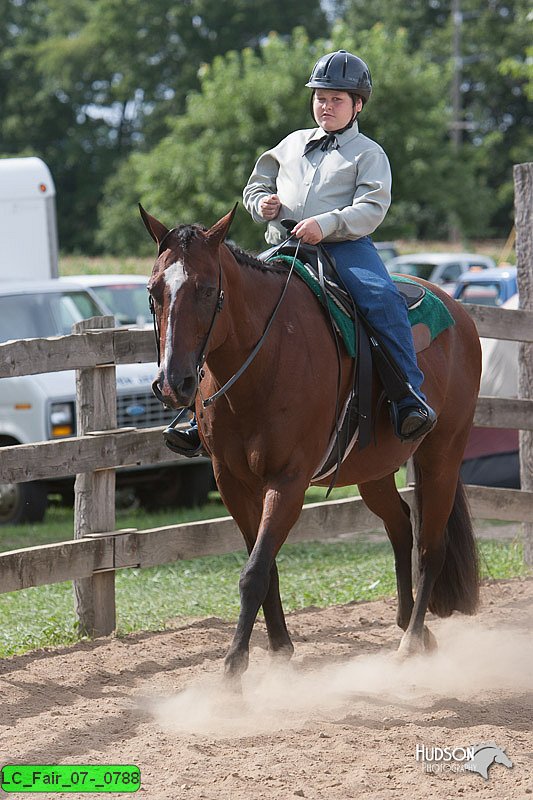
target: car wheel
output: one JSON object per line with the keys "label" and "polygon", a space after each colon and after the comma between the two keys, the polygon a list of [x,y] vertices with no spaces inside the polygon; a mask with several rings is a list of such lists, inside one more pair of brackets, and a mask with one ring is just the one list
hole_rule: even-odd
{"label": "car wheel", "polygon": [[14,525],[26,523],[41,522],[44,517],[48,503],[46,486],[42,482],[34,481],[33,482],[0,484],[0,525]]}

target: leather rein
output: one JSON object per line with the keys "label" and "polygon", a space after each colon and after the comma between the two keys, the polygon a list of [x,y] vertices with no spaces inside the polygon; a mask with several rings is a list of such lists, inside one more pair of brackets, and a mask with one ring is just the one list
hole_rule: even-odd
{"label": "leather rein", "polygon": [[[210,324],[201,352],[196,364],[197,384],[201,399],[203,408],[207,408],[230,389],[251,364],[263,345],[286,294],[290,280],[293,274],[301,240],[298,240],[290,269],[281,294],[262,335],[246,360],[233,376],[219,389],[209,397],[204,399],[201,393],[200,384],[205,375],[203,368],[208,354],[208,347],[216,322],[219,313],[223,307],[225,296],[222,286],[222,270],[220,252],[218,256],[218,278],[217,297]],[[152,316],[157,353],[157,363],[160,367],[160,330],[157,320],[153,296],[149,294],[149,305]],[[170,235],[178,229],[174,228],[166,233],[159,246],[159,256],[161,253],[163,244]],[[187,409],[183,409],[170,424],[172,428],[180,419]],[[292,237],[290,236],[280,244],[274,253],[281,249]]]}

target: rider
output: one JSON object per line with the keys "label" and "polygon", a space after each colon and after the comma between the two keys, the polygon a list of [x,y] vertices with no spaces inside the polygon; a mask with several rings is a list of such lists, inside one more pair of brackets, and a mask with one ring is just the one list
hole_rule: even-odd
{"label": "rider", "polygon": [[381,338],[389,352],[407,377],[406,396],[398,401],[394,416],[396,433],[403,440],[415,440],[428,432],[436,422],[435,412],[430,408],[421,389],[424,377],[417,364],[406,304],[387,271],[369,235],[375,230],[385,217],[391,201],[391,173],[388,159],[381,146],[359,132],[356,118],[371,95],[372,83],[368,66],[357,56],[341,50],[323,56],[315,65],[306,86],[312,89],[311,111],[319,127],[293,132],[272,149],[260,156],[243,192],[244,204],[255,222],[268,222],[265,238],[272,246],[281,243],[288,235],[279,220],[286,218],[298,221],[291,232],[305,243],[322,245],[335,260],[337,271],[360,310]]}
{"label": "rider", "polygon": [[[363,60],[343,50],[323,55],[314,66],[307,87],[312,88],[311,109],[318,128],[295,131],[259,158],[243,192],[244,205],[256,222],[268,222],[265,238],[272,246],[280,243],[288,236],[280,221],[285,218],[298,220],[292,233],[307,244],[322,244],[335,259],[337,271],[363,314],[379,335],[395,361],[407,377],[406,396],[397,402],[394,417],[396,434],[403,440],[415,440],[428,432],[436,423],[436,416],[421,390],[424,377],[417,364],[406,305],[379,256],[370,236],[383,220],[391,203],[391,173],[388,159],[381,146],[359,132],[356,118],[372,93],[371,73]],[[172,439],[191,455],[197,455],[201,449],[197,428],[194,424],[187,432],[172,430]]]}

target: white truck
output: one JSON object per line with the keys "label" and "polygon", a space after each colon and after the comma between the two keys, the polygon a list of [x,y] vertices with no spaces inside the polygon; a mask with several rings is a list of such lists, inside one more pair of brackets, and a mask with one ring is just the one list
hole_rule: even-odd
{"label": "white truck", "polygon": [[[98,298],[77,283],[57,280],[57,245],[54,186],[49,170],[39,158],[0,160],[0,343],[12,339],[37,338],[70,334],[73,322],[110,312],[99,304]],[[0,447],[55,439],[75,435],[75,376],[73,371],[59,372],[0,379]],[[151,468],[117,469],[117,486],[133,488],[143,506],[153,508],[180,505],[197,505],[205,501],[213,483],[211,464],[207,459],[182,459],[169,453],[171,463]],[[162,406],[151,391],[151,382],[156,370],[154,363],[117,366],[117,421],[119,426],[150,427],[167,424],[174,414]],[[72,500],[74,480],[72,476],[53,480],[0,485],[0,525],[39,521],[43,518],[51,495],[59,496],[64,503]]]}

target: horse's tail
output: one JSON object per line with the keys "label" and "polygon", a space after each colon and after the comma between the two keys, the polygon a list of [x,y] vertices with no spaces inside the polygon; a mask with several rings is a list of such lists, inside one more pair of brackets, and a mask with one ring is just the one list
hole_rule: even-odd
{"label": "horse's tail", "polygon": [[[459,477],[457,484],[454,502],[448,521],[445,534],[446,540],[446,554],[442,569],[436,580],[429,600],[428,609],[439,617],[448,617],[455,610],[465,614],[475,614],[479,603],[479,575],[478,554],[469,506],[462,482]],[[420,518],[420,495],[415,489],[419,520]],[[420,486],[418,474],[415,486]]]}

